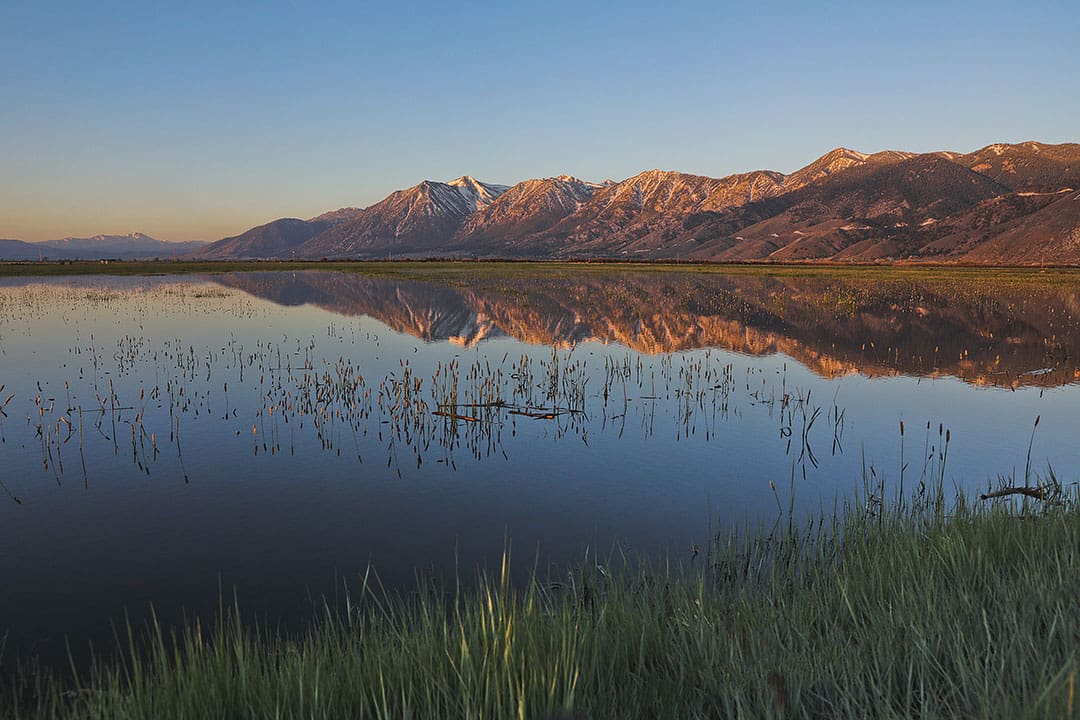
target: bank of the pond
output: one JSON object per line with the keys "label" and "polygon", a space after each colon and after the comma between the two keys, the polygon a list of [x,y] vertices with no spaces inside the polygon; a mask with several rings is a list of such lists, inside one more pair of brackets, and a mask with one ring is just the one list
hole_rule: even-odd
{"label": "bank of the pond", "polygon": [[45,277],[90,275],[139,276],[234,273],[239,272],[292,272],[310,270],[349,272],[406,279],[453,281],[465,279],[563,274],[606,274],[631,272],[712,274],[732,276],[791,277],[822,277],[842,279],[925,280],[957,280],[987,282],[1021,281],[1043,283],[1074,283],[1080,280],[1080,268],[1069,266],[996,266],[902,262],[869,264],[816,262],[788,263],[679,263],[668,261],[552,260],[436,260],[201,260],[25,261],[0,261],[0,277]]}
{"label": "bank of the pond", "polygon": [[133,634],[136,661],[104,664],[76,679],[53,679],[25,671],[3,690],[2,718],[671,718],[804,717],[1036,718],[1080,716],[1080,515],[1074,507],[937,501],[877,515],[874,504],[854,503],[832,520],[791,527],[782,519],[771,533],[729,534],[683,569],[615,569],[589,560],[570,575],[516,589],[495,573],[457,595],[433,587],[395,599],[354,588],[352,606],[326,615],[309,634],[291,637],[252,629],[228,612],[222,622],[195,624],[176,636],[167,630]]}

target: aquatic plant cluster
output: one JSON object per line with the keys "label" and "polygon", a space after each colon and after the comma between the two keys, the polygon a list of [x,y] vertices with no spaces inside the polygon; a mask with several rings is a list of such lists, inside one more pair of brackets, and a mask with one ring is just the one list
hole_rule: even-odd
{"label": "aquatic plant cluster", "polygon": [[[3,331],[8,334],[58,302],[71,303],[73,314],[64,318],[71,336],[62,389],[39,379],[30,395],[0,397],[8,417],[16,406],[29,406],[24,423],[40,451],[40,467],[60,485],[74,474],[85,486],[93,472],[85,460],[89,443],[105,446],[149,476],[166,452],[169,471],[191,480],[184,458],[184,440],[192,423],[219,424],[236,438],[247,434],[252,455],[289,453],[315,445],[324,452],[355,456],[358,462],[384,461],[399,477],[403,467],[438,461],[456,469],[456,452],[478,459],[506,454],[505,441],[517,435],[520,423],[547,423],[554,439],[573,435],[587,444],[590,433],[616,432],[622,438],[631,422],[645,438],[653,434],[658,413],[674,431],[676,440],[702,432],[707,441],[717,434],[716,422],[757,408],[776,418],[776,428],[800,466],[816,465],[812,431],[825,406],[813,404],[811,390],[788,386],[786,366],[778,373],[748,365],[738,378],[733,364],[708,350],[698,354],[667,354],[648,359],[615,350],[592,357],[575,349],[554,347],[496,360],[478,353],[436,360],[425,372],[407,357],[385,372],[366,373],[362,358],[344,353],[329,358],[316,336],[256,338],[249,345],[230,332],[218,347],[198,346],[181,339],[153,335],[142,305],[121,304],[122,293],[97,287],[41,289],[30,286],[5,296]],[[201,314],[227,313],[241,318],[256,311],[233,291],[182,283],[142,291],[149,303],[199,300]],[[134,313],[116,322],[140,332],[120,334],[109,347],[82,331],[76,317],[86,310]],[[336,319],[323,330],[328,342],[379,348],[379,334]],[[819,440],[834,453],[842,451],[844,410],[834,404],[826,410],[832,437]],[[6,442],[8,431],[0,417],[0,438]],[[2,488],[15,503],[20,499],[4,484]]]}

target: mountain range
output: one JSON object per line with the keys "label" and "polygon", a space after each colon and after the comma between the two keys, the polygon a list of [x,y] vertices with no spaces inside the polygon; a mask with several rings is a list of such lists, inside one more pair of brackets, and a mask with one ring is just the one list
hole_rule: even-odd
{"label": "mountain range", "polygon": [[198,241],[188,242],[165,242],[137,232],[124,235],[99,235],[83,238],[70,237],[33,243],[10,239],[0,239],[0,259],[20,261],[46,259],[58,260],[137,259],[170,259],[186,255],[201,249],[208,243]]}
{"label": "mountain range", "polygon": [[114,235],[29,244],[0,240],[0,257],[25,259],[87,257],[169,257],[186,252],[189,259],[366,259],[453,258],[681,260],[748,262],[859,262],[920,261],[978,264],[1080,264],[1080,144],[994,144],[970,153],[885,151],[869,154],[839,147],[791,174],[761,170],[718,178],[651,169],[621,181],[588,182],[568,175],[526,180],[511,186],[483,182],[466,175],[448,182],[424,181],[365,208],[345,207],[309,219],[281,218],[206,245],[165,244],[137,233],[119,238],[129,245],[141,239],[149,243],[127,251]]}
{"label": "mountain range", "polygon": [[651,169],[619,182],[593,183],[569,176],[526,180],[510,187],[482,182],[466,175],[446,183],[429,181],[395,192],[367,209],[347,208],[307,220],[281,219],[199,249],[191,257],[231,259],[412,258],[614,259],[788,262],[797,261],[875,262],[899,260],[994,264],[1080,263],[1080,144],[994,144],[971,153],[886,151],[869,154],[839,147],[791,174],[763,170],[717,178]]}

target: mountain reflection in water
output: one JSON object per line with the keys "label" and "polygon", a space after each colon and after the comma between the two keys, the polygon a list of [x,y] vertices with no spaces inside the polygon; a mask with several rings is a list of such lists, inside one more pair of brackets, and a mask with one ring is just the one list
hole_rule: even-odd
{"label": "mountain reflection in water", "polygon": [[712,347],[753,355],[785,353],[827,379],[857,373],[870,377],[900,375],[923,377],[952,376],[973,384],[1004,387],[1065,385],[1080,379],[1080,333],[1077,326],[1079,292],[1075,286],[1054,283],[956,280],[862,280],[840,277],[771,277],[696,273],[616,271],[599,273],[540,271],[502,277],[488,273],[464,274],[445,280],[413,280],[337,272],[233,273],[212,276],[215,281],[282,305],[312,304],[341,315],[373,317],[392,329],[428,341],[450,340],[468,347],[505,334],[528,344],[566,347],[589,341],[618,344],[642,353],[655,354]]}
{"label": "mountain reflection in water", "polygon": [[6,591],[0,594],[0,675],[14,652],[44,655],[67,667],[69,648],[110,647],[115,627],[153,615],[166,625],[195,614],[209,618],[234,588],[244,610],[286,625],[310,618],[311,602],[376,568],[385,588],[413,589],[418,570],[448,577],[501,557],[509,539],[542,566],[574,567],[587,547],[685,559],[718,528],[775,521],[780,509],[804,518],[852,497],[872,477],[879,500],[936,481],[970,492],[1052,474],[1074,484],[1080,459],[1075,433],[1078,285],[1065,274],[1006,280],[1000,275],[949,274],[954,280],[856,280],[851,272],[795,277],[612,268],[425,266],[390,266],[411,278],[320,270],[191,276],[0,278],[0,572]]}

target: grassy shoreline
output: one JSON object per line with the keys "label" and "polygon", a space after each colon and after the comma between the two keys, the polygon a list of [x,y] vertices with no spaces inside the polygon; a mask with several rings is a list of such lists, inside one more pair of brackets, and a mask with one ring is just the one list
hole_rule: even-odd
{"label": "grassy shoreline", "polygon": [[193,274],[215,274],[237,272],[290,272],[306,270],[338,271],[416,279],[425,278],[436,279],[478,274],[510,275],[567,272],[601,274],[631,271],[790,277],[795,276],[814,277],[827,276],[882,279],[943,279],[966,278],[993,279],[1025,279],[1045,281],[1080,281],[1080,268],[1072,267],[996,266],[914,263],[865,264],[812,263],[777,264],[771,263],[694,263],[589,261],[516,261],[494,260],[472,261],[425,260],[381,261],[180,261],[64,261],[28,262],[0,261],[0,277],[47,277],[85,275],[131,276],[136,275]]}
{"label": "grassy shoreline", "polygon": [[941,496],[871,514],[861,502],[802,525],[781,521],[771,533],[727,533],[686,567],[605,567],[591,560],[565,576],[512,587],[505,572],[480,577],[465,591],[431,589],[400,596],[358,591],[347,608],[327,612],[307,634],[287,636],[241,623],[232,609],[209,625],[131,633],[131,661],[101,663],[75,681],[28,673],[0,691],[0,717],[171,718],[651,718],[1080,717],[1080,515],[1075,502],[1046,508],[1039,504],[944,502]]}

